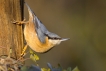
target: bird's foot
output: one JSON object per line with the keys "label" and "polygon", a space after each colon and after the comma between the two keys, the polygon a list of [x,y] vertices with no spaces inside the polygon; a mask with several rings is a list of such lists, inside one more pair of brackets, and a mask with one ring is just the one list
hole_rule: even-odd
{"label": "bird's foot", "polygon": [[27,22],[25,18],[24,19],[23,21],[19,21],[13,20],[12,23],[15,24],[20,24],[18,25],[22,24],[20,25],[24,24],[28,23]]}
{"label": "bird's foot", "polygon": [[23,49],[21,55],[21,57],[23,57],[28,46],[27,44],[26,44]]}

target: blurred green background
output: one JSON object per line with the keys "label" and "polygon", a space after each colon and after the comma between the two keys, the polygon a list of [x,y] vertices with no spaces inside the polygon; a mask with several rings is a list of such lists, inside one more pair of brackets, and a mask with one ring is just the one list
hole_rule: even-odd
{"label": "blurred green background", "polygon": [[[55,47],[51,50],[48,52],[44,54],[39,54],[38,52],[38,57],[39,55],[40,59],[37,63],[41,66],[39,67],[46,67],[47,62],[51,63],[52,65],[56,67],[58,63],[61,64],[61,65],[63,68],[72,67],[72,68],[77,65],[81,71],[106,71],[106,0],[25,0],[35,13],[37,16],[47,28],[48,30],[57,34],[62,37],[66,37],[71,39],[70,40],[63,42],[59,45]],[[26,6],[25,9],[25,16],[28,20],[28,12]],[[33,61],[27,61],[26,64],[29,64],[27,65],[34,63]]]}

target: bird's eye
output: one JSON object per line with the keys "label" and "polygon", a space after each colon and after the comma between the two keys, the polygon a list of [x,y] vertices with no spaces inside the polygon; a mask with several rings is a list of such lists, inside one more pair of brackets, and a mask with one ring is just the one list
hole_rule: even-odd
{"label": "bird's eye", "polygon": [[59,40],[62,38],[53,37],[52,39]]}
{"label": "bird's eye", "polygon": [[53,39],[57,39],[55,36]]}
{"label": "bird's eye", "polygon": [[44,35],[48,36],[49,39],[58,40],[62,39],[60,38],[54,37],[50,37],[46,34]]}

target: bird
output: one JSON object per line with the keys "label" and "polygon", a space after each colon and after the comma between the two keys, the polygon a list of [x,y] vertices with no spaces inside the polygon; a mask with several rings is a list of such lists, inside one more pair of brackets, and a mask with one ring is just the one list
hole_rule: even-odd
{"label": "bird", "polygon": [[25,24],[24,29],[24,35],[27,45],[34,51],[40,53],[44,53],[48,51],[54,47],[54,46],[58,45],[63,41],[65,41],[69,39],[70,38],[62,38],[56,34],[49,31],[47,29],[43,24],[38,18],[35,14],[31,9],[27,3],[25,1],[25,4],[28,9],[29,16],[29,20],[26,22],[22,21],[21,24]]}

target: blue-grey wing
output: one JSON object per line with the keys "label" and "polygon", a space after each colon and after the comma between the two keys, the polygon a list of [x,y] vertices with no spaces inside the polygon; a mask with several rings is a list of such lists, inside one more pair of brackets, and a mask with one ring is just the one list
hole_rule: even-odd
{"label": "blue-grey wing", "polygon": [[34,24],[35,30],[40,41],[43,43],[45,42],[45,36],[41,28],[41,24],[40,21],[35,14],[28,5],[27,3],[24,4],[27,6],[29,13],[29,21],[32,21]]}
{"label": "blue-grey wing", "polygon": [[[47,36],[51,39],[53,39],[57,38],[57,39],[61,38],[61,37],[54,33],[49,32],[39,19],[35,16],[36,29],[38,34],[39,39],[41,39],[39,40],[44,42],[45,36]],[[42,37],[41,38],[41,36],[42,36]]]}
{"label": "blue-grey wing", "polygon": [[46,39],[45,31],[47,31],[47,30],[44,25],[43,25],[37,17],[36,15],[34,18],[34,23],[36,28],[35,29],[36,33],[37,31],[37,35],[39,39],[42,43],[45,43],[45,37]]}
{"label": "blue-grey wing", "polygon": [[35,28],[35,30],[39,39],[43,44],[45,41],[46,36],[48,36],[50,38],[61,38],[59,36],[53,33],[49,32],[39,19],[37,17],[35,14],[28,5],[29,4],[25,3],[28,8],[29,13],[29,17],[30,21],[34,22]]}

